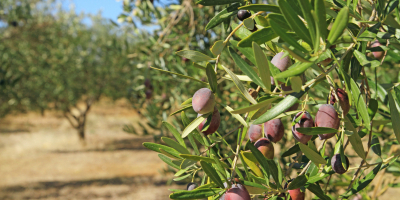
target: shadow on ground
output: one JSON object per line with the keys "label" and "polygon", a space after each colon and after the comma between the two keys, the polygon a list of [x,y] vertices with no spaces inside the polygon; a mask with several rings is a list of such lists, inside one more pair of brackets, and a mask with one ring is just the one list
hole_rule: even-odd
{"label": "shadow on ground", "polygon": [[130,150],[134,151],[141,150],[150,150],[148,149],[142,145],[145,142],[154,142],[150,139],[146,138],[135,138],[133,139],[129,139],[113,140],[112,142],[106,143],[104,147],[98,148],[91,148],[79,150],[57,150],[51,151],[49,152],[56,153],[72,153],[91,152],[104,152],[113,151]]}
{"label": "shadow on ground", "polygon": [[[152,176],[136,176],[132,177],[117,177],[106,179],[79,180],[77,181],[52,181],[40,182],[0,188],[0,199],[4,200],[7,199],[50,199],[48,198],[67,199],[70,197],[74,197],[74,199],[85,199],[122,197],[132,193],[139,186],[148,185],[152,185],[156,187],[165,185],[167,181],[155,181]],[[103,192],[99,194],[98,190],[103,190]]]}

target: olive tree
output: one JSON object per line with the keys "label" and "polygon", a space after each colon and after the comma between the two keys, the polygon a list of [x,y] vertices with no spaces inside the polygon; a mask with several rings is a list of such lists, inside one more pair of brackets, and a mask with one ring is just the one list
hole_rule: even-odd
{"label": "olive tree", "polygon": [[[209,49],[196,48],[182,49],[176,48],[176,54],[192,61],[208,79],[182,103],[182,112],[171,113],[181,116],[184,128],[164,122],[173,137],[162,137],[162,144],[145,142],[144,146],[159,153],[160,159],[176,172],[174,180],[191,182],[186,190],[172,190],[171,199],[283,199],[303,199],[307,196],[319,199],[347,199],[353,196],[360,198],[377,198],[390,187],[397,185],[400,129],[399,51],[400,47],[398,31],[400,27],[399,0],[383,0],[379,1],[305,0],[253,1],[233,0],[200,0],[196,2],[199,9],[207,11],[214,16],[204,24],[197,24],[193,26],[214,30],[218,38]],[[163,70],[171,75],[170,80],[185,79],[194,84],[200,82],[197,74],[175,73]],[[190,1],[180,1],[168,7],[181,12]],[[162,37],[164,33],[175,30],[179,33],[182,27],[161,26],[163,31],[154,37]],[[231,127],[221,129],[220,125],[228,120],[232,121]],[[230,101],[231,94],[238,94],[240,103]],[[178,34],[174,36],[174,41],[186,41]],[[220,112],[228,112],[232,118],[221,117]],[[140,1],[151,7],[150,1]],[[202,17],[196,13],[193,18],[198,19]],[[198,43],[202,37],[196,37]]]}
{"label": "olive tree", "polygon": [[[40,1],[41,4],[30,4],[32,11],[32,16],[18,27],[8,27],[2,30],[3,36],[0,46],[4,71],[9,80],[19,79],[3,87],[2,105],[5,109],[13,107],[23,110],[39,110],[43,112],[48,109],[54,109],[62,112],[79,134],[79,138],[83,140],[85,136],[85,127],[87,115],[92,105],[103,95],[115,99],[125,97],[127,93],[130,80],[136,73],[131,69],[130,61],[127,57],[132,39],[128,38],[124,32],[109,21],[97,16],[78,15],[71,11],[66,11],[60,8],[53,14],[50,9],[57,5]],[[89,16],[92,20],[92,25],[87,25],[81,21]]]}

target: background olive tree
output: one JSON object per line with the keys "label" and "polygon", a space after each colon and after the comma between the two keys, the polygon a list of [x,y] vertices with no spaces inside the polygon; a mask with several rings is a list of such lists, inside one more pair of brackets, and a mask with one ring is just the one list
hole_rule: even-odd
{"label": "background olive tree", "polygon": [[[85,127],[87,115],[94,102],[98,101],[101,96],[105,96],[115,99],[126,97],[132,79],[136,74],[127,55],[132,52],[134,39],[128,37],[125,30],[116,26],[111,22],[98,16],[79,15],[71,11],[63,10],[58,2],[46,1],[33,1],[9,2],[1,3],[3,15],[1,19],[8,24],[0,29],[1,35],[0,53],[2,57],[1,90],[1,115],[14,111],[38,110],[43,113],[47,110],[57,110],[62,112],[76,130],[81,140],[85,139]],[[91,18],[91,26],[82,22],[84,18]]]}

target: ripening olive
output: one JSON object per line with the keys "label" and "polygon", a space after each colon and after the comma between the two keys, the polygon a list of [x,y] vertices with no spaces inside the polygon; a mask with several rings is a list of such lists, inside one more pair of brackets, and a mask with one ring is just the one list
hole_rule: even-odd
{"label": "ripening olive", "polygon": [[[315,126],[318,127],[324,127],[338,129],[340,124],[340,119],[334,107],[330,104],[324,104],[322,105],[321,105],[315,117]],[[322,140],[324,139],[328,139],[334,136],[337,133],[329,133],[325,134],[319,134],[319,138]]]}
{"label": "ripening olive", "polygon": [[[207,130],[203,131],[202,132],[203,127],[205,124],[207,120],[206,118],[202,123],[200,123],[198,127],[201,132],[205,135],[208,135],[213,133],[218,130],[218,129],[220,125],[220,114],[216,106],[215,105],[214,110],[211,119],[210,125],[209,126]],[[202,114],[198,114],[198,118],[200,115]]]}
{"label": "ripening olive", "polygon": [[293,119],[293,123],[301,114],[301,117],[299,121],[293,126],[292,127],[292,133],[294,138],[298,141],[304,144],[307,144],[308,142],[312,137],[312,135],[306,135],[299,132],[295,129],[301,127],[301,128],[305,128],[314,127],[314,122],[312,116],[306,111],[302,112],[300,112],[296,114],[295,118]]}
{"label": "ripening olive", "polygon": [[201,88],[195,93],[192,99],[192,104],[194,111],[198,113],[199,114],[204,114],[209,113],[212,111],[213,111],[215,104],[215,97],[211,90],[207,88]]}

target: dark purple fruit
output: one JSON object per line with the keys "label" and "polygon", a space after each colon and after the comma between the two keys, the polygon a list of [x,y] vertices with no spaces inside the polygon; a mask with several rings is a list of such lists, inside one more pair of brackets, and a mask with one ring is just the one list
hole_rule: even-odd
{"label": "dark purple fruit", "polygon": [[249,139],[251,142],[255,142],[261,138],[262,136],[262,129],[261,125],[256,125],[252,124],[252,126],[251,124],[248,130],[248,135]]}
{"label": "dark purple fruit", "polygon": [[308,142],[312,137],[312,135],[306,135],[299,132],[295,129],[301,127],[301,128],[305,128],[314,127],[314,122],[310,114],[306,111],[297,113],[293,121],[294,122],[297,117],[301,116],[300,120],[292,127],[292,133],[294,138],[299,142],[304,143],[302,144],[307,144]]}
{"label": "dark purple fruit", "polygon": [[262,138],[258,140],[254,145],[264,156],[265,157],[269,159],[273,159],[274,157],[274,148],[271,142],[266,138]]}
{"label": "dark purple fruit", "polygon": [[[277,54],[272,58],[271,63],[278,68],[281,72],[287,70],[292,64],[291,60],[289,56],[281,57],[285,54],[282,52],[281,52]],[[271,77],[271,84],[274,85],[275,85],[274,79],[275,78]]]}
{"label": "dark purple fruit", "polygon": [[279,142],[282,138],[284,134],[284,127],[282,121],[279,119],[274,119],[264,123],[264,130],[266,138],[275,143]]}
{"label": "dark purple fruit", "polygon": [[332,168],[336,173],[340,174],[344,174],[348,170],[349,166],[349,160],[347,156],[345,156],[346,162],[346,169],[343,167],[340,154],[337,154],[333,155],[333,156],[331,160],[331,164]]}
{"label": "dark purple fruit", "polygon": [[187,185],[187,190],[190,191],[196,188],[197,186],[197,184],[192,182]]}
{"label": "dark purple fruit", "polygon": [[237,14],[237,18],[241,21],[242,21],[250,17],[251,15],[251,13],[249,11],[245,10],[239,10]]}
{"label": "dark purple fruit", "polygon": [[[203,131],[202,132],[203,127],[205,124],[207,120],[206,118],[198,127],[201,132],[205,135],[208,135],[213,133],[218,130],[218,129],[220,125],[220,114],[218,110],[215,105],[211,120],[210,124],[207,130]],[[199,117],[202,114],[198,114]]]}
{"label": "dark purple fruit", "polygon": [[147,88],[151,88],[152,87],[151,82],[151,80],[147,78],[146,78],[144,82],[145,87]]}
{"label": "dark purple fruit", "polygon": [[[337,88],[336,91],[336,93],[340,101],[340,105],[342,109],[344,116],[345,114],[346,116],[350,109],[350,106],[348,96],[345,90],[341,89],[342,88]],[[336,103],[336,98],[333,93],[331,93],[331,97],[330,104],[333,105]]]}
{"label": "dark purple fruit", "polygon": [[212,112],[214,108],[215,104],[215,97],[211,90],[207,88],[201,88],[195,93],[192,99],[192,104],[194,111],[198,113],[199,114],[206,114]]}
{"label": "dark purple fruit", "polygon": [[[324,104],[322,105],[321,105],[315,117],[315,126],[318,127],[324,127],[338,129],[340,124],[340,119],[334,107],[330,104]],[[324,139],[328,139],[334,136],[337,133],[329,133],[325,134],[319,134],[319,138],[322,140]]]}
{"label": "dark purple fruit", "polygon": [[148,89],[145,91],[146,99],[151,99],[152,97],[152,90]]}
{"label": "dark purple fruit", "polygon": [[232,187],[229,189],[227,191],[224,195],[224,196],[223,200],[251,200],[250,195],[246,188],[243,185],[239,184],[232,184]]}

